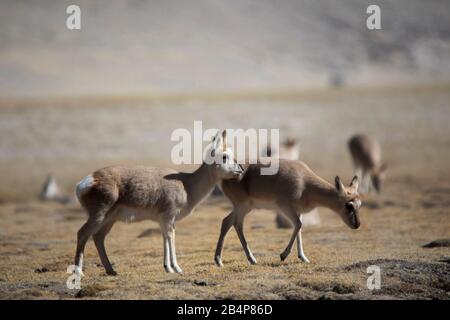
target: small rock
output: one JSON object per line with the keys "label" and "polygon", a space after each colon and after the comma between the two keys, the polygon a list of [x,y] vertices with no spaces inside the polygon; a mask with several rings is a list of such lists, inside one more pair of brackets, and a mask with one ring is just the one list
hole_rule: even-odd
{"label": "small rock", "polygon": [[36,273],[44,273],[49,271],[49,269],[45,267],[40,267],[42,268],[37,268],[33,271]]}
{"label": "small rock", "polygon": [[423,248],[428,248],[445,247],[450,247],[450,239],[439,239],[434,241],[433,241],[427,244],[423,245]]}
{"label": "small rock", "polygon": [[194,284],[200,286],[208,286],[208,282],[204,280],[194,280]]}

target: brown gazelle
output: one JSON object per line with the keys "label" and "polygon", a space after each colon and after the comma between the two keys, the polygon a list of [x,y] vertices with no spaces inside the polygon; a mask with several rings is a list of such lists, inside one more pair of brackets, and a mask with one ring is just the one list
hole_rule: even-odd
{"label": "brown gazelle", "polygon": [[227,149],[226,138],[226,130],[215,136],[210,150],[206,153],[209,161],[204,160],[201,166],[193,173],[180,173],[171,169],[148,167],[136,167],[112,166],[98,170],[84,178],[76,187],[77,197],[88,214],[88,219],[78,232],[78,239],[75,258],[75,272],[82,275],[83,253],[87,241],[92,235],[102,263],[107,273],[111,275],[116,274],[106,254],[104,243],[105,237],[117,220],[132,220],[136,221],[149,219],[156,221],[160,224],[163,237],[164,259],[164,267],[167,272],[182,272],[177,262],[175,248],[175,222],[189,215],[200,202],[208,195],[219,180],[238,178],[242,175],[244,169],[234,160],[231,150]]}
{"label": "brown gazelle", "polygon": [[281,212],[290,219],[294,227],[293,233],[287,246],[280,256],[282,261],[286,259],[291,252],[295,239],[297,242],[298,256],[301,261],[308,263],[309,261],[303,250],[301,233],[302,221],[301,215],[317,207],[326,207],[336,212],[349,227],[353,229],[359,228],[360,224],[358,213],[361,203],[357,190],[358,186],[358,179],[355,175],[347,189],[341,182],[339,177],[335,177],[335,186],[317,176],[304,162],[279,159],[279,171],[273,175],[262,175],[260,171],[262,166],[261,164],[250,165],[241,180],[237,181],[226,180],[222,181],[221,186],[223,191],[233,204],[233,208],[230,214],[223,219],[221,230],[215,253],[215,261],[218,266],[222,266],[222,254],[224,239],[231,226],[235,228],[248,260],[251,264],[255,264],[256,260],[251,251],[244,236],[243,229],[244,217],[254,208],[276,210]]}
{"label": "brown gazelle", "polygon": [[360,193],[366,193],[370,191],[370,187],[372,184],[376,191],[380,192],[382,183],[385,177],[385,172],[387,168],[386,164],[381,162],[381,147],[377,140],[370,136],[363,134],[352,136],[349,142],[349,147],[353,162],[356,174],[361,178],[361,182]]}
{"label": "brown gazelle", "polygon": [[[270,150],[270,156],[276,159],[296,160],[300,160],[300,142],[294,138],[290,137],[285,139],[278,150]],[[302,222],[303,226],[316,225],[320,223],[320,218],[317,209],[313,209],[312,212],[308,212],[308,214],[304,214]],[[292,223],[291,225],[290,219],[286,218],[284,214],[277,212],[276,219],[276,224],[278,228],[292,228]]]}

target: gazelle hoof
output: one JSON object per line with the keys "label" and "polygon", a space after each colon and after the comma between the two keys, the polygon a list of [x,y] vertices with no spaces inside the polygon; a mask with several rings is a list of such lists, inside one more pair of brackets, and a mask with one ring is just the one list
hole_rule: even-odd
{"label": "gazelle hoof", "polygon": [[306,263],[310,263],[309,259],[305,256],[301,256],[297,257],[303,262]]}
{"label": "gazelle hoof", "polygon": [[82,277],[84,276],[84,274],[81,267],[80,266],[76,266],[74,269],[74,273],[79,276]]}
{"label": "gazelle hoof", "polygon": [[172,266],[175,272],[178,273],[182,273],[182,269],[177,265],[173,266]]}
{"label": "gazelle hoof", "polygon": [[110,271],[106,271],[106,274],[110,276],[116,276],[117,274],[118,273],[114,270],[108,270]]}
{"label": "gazelle hoof", "polygon": [[283,253],[280,254],[280,258],[282,262],[283,261],[287,258],[288,255],[283,252]]}
{"label": "gazelle hoof", "polygon": [[221,258],[217,257],[216,256],[215,261],[216,265],[219,267],[223,267],[223,264]]}
{"label": "gazelle hoof", "polygon": [[172,266],[168,266],[164,265],[164,268],[167,273],[174,273],[174,270],[170,267]]}

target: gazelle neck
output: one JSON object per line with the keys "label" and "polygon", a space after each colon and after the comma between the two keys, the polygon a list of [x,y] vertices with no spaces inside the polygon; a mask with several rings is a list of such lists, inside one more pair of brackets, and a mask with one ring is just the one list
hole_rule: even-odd
{"label": "gazelle neck", "polygon": [[193,172],[186,175],[184,182],[186,190],[188,197],[188,208],[187,208],[189,212],[197,206],[205,197],[209,195],[218,181],[218,178],[212,174],[207,164],[203,163],[198,169]]}
{"label": "gazelle neck", "polygon": [[313,189],[311,193],[311,198],[314,203],[318,206],[325,207],[336,212],[340,209],[339,193],[333,185],[329,183],[324,180],[313,183],[312,187]]}

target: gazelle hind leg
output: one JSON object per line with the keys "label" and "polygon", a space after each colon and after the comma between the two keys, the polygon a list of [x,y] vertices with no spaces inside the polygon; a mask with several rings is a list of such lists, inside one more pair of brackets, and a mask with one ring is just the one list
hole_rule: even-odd
{"label": "gazelle hind leg", "polygon": [[[297,243],[298,257],[301,261],[306,263],[310,263],[309,259],[308,259],[304,253],[302,242],[302,227],[301,227],[297,235],[296,239]],[[302,223],[302,216],[301,214],[299,218],[301,223]]]}
{"label": "gazelle hind leg", "polygon": [[294,227],[294,229],[289,242],[287,246],[284,251],[280,254],[281,261],[283,261],[288,257],[292,250],[293,245],[299,233],[302,224],[298,215],[297,214],[296,210],[290,206],[283,206],[281,209],[284,214],[290,219]]}
{"label": "gazelle hind leg", "polygon": [[75,265],[75,273],[82,275],[84,251],[86,244],[89,238],[94,234],[102,227],[103,221],[103,217],[95,217],[91,216],[88,220],[79,230],[77,234],[77,245],[75,257],[74,261]]}
{"label": "gazelle hind leg", "polygon": [[236,215],[235,222],[234,226],[236,230],[238,236],[247,258],[248,262],[253,265],[257,263],[257,262],[250,249],[244,235],[243,228],[244,219],[246,215],[249,211],[246,212],[241,214]]}
{"label": "gazelle hind leg", "polygon": [[221,229],[219,238],[216,246],[215,255],[215,262],[217,266],[221,267],[223,266],[222,259],[222,254],[225,236],[233,225],[235,217],[235,211],[233,211],[225,217],[222,221]]}
{"label": "gazelle hind leg", "polygon": [[[75,265],[75,273],[82,275],[83,259],[85,246],[89,238],[95,234],[104,226],[109,222],[114,219],[114,212],[112,212],[114,206],[118,198],[118,191],[114,188],[106,193],[104,189],[100,191],[96,188],[92,188],[83,195],[79,195],[78,199],[87,212],[89,217],[87,221],[79,230],[77,234],[77,247],[74,261]],[[102,251],[102,247],[100,245],[100,251]],[[93,199],[97,199],[94,202]]]}
{"label": "gazelle hind leg", "polygon": [[109,233],[115,222],[115,220],[110,220],[112,221],[107,222],[98,232],[93,235],[94,242],[96,247],[99,254],[100,259],[104,267],[107,274],[110,275],[117,275],[116,270],[115,272],[108,258],[105,247],[104,243],[106,235]]}

